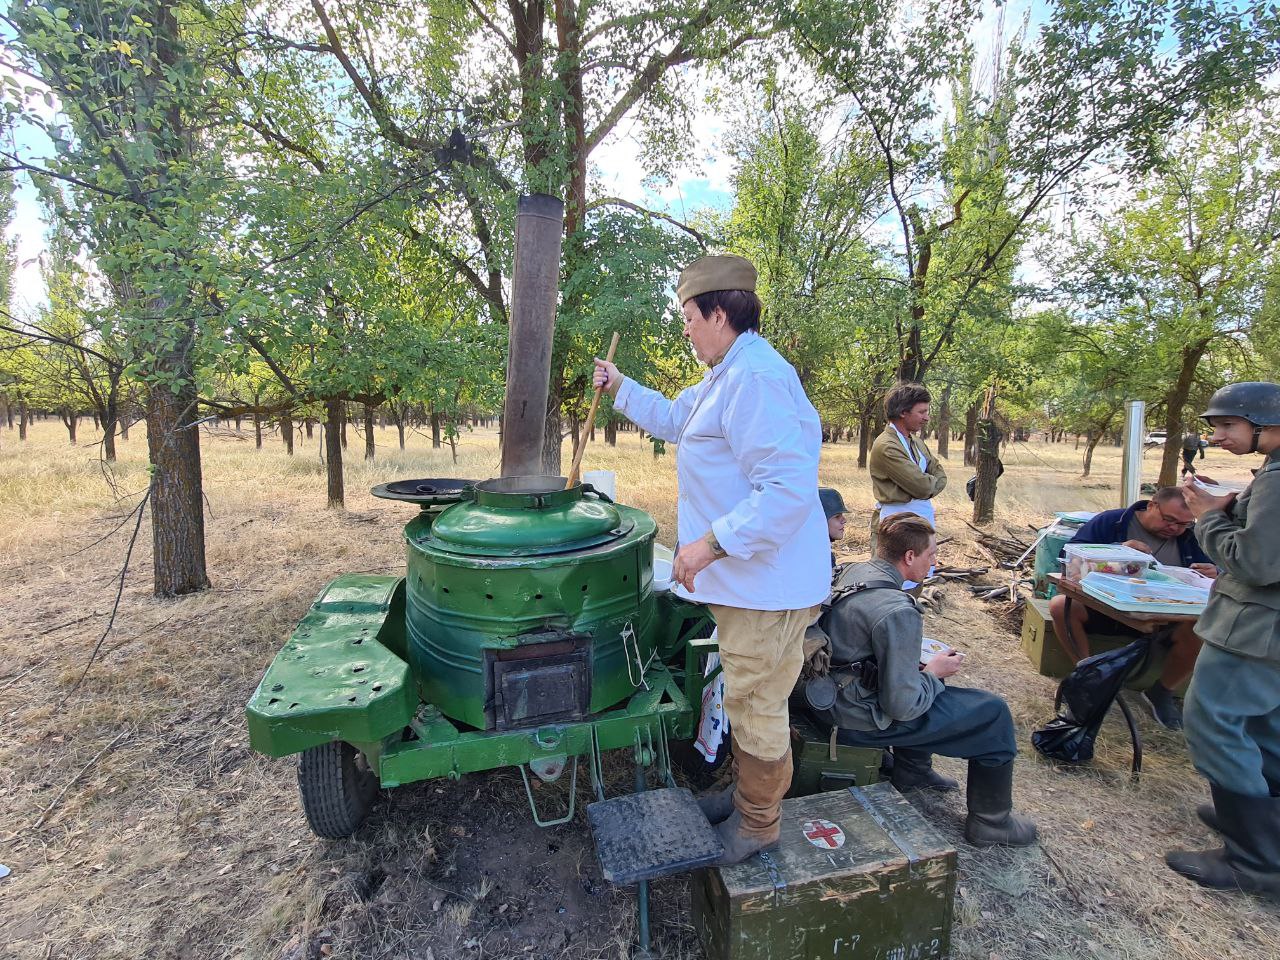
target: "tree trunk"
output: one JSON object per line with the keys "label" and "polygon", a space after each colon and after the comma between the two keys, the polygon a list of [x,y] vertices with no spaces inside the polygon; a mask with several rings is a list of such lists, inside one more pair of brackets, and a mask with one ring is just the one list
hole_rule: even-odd
{"label": "tree trunk", "polygon": [[198,428],[193,425],[197,417],[197,398],[189,367],[190,345],[188,340],[173,350],[170,356],[160,358],[158,368],[179,374],[181,387],[176,393],[168,382],[157,383],[148,392],[146,410],[147,438],[152,474],[150,501],[152,516],[154,591],[157,596],[175,596],[202,590],[209,586],[206,569],[201,461]]}
{"label": "tree trunk", "polygon": [[871,420],[872,412],[870,408],[864,408],[859,423],[859,446],[857,466],[860,469],[867,469],[869,450],[872,441],[871,432]]}
{"label": "tree trunk", "polygon": [[616,447],[617,443],[617,422],[611,418],[605,423],[604,432],[604,436],[606,444]]}
{"label": "tree trunk", "polygon": [[253,414],[253,421],[255,437],[255,448],[259,450],[262,448],[262,436],[261,415],[256,409]]}
{"label": "tree trunk", "polygon": [[115,441],[119,419],[112,412],[100,416],[103,433],[103,454],[105,462],[117,462],[117,453]]}
{"label": "tree trunk", "polygon": [[374,407],[368,403],[364,403],[364,412],[365,448],[364,460],[375,460],[376,451]]}
{"label": "tree trunk", "polygon": [[403,416],[402,416],[396,420],[396,426],[398,434],[399,448],[401,451],[405,451],[405,426]]}
{"label": "tree trunk", "polygon": [[291,412],[285,411],[281,417],[281,432],[287,455],[294,456],[294,423]]}
{"label": "tree trunk", "polygon": [[442,445],[442,427],[441,414],[432,407],[430,414],[430,418],[433,449],[440,449]]}
{"label": "tree trunk", "polygon": [[314,421],[309,416],[304,419],[304,430],[306,439],[309,440],[313,439]]}
{"label": "tree trunk", "polygon": [[119,435],[121,440],[127,442],[128,440],[129,429],[131,425],[128,413],[119,418],[120,427],[119,430]]}
{"label": "tree trunk", "polygon": [[978,427],[979,404],[975,402],[966,412],[966,422],[965,427],[963,465],[972,466],[975,461]]}
{"label": "tree trunk", "polygon": [[1177,482],[1183,430],[1183,415],[1189,393],[1194,381],[1195,372],[1208,346],[1207,341],[1200,340],[1183,347],[1181,366],[1177,377],[1165,395],[1165,420],[1166,438],[1158,482],[1159,487],[1174,486]]}
{"label": "tree trunk", "polygon": [[74,447],[77,442],[78,415],[73,412],[62,412],[60,417],[69,434],[69,444]]}
{"label": "tree trunk", "polygon": [[995,406],[995,392],[993,386],[988,391],[981,419],[977,424],[978,441],[977,460],[977,480],[972,521],[979,525],[990,523],[994,518],[994,505],[997,487],[999,464],[1000,432],[994,420]]}
{"label": "tree trunk", "polygon": [[345,450],[347,446],[347,431],[348,421],[346,413],[345,404],[340,401],[336,401],[339,405],[339,420],[337,426],[336,432],[340,439],[341,448]]}
{"label": "tree trunk", "polygon": [[324,434],[327,469],[327,481],[328,507],[341,509],[345,507],[343,479],[343,449],[342,436],[345,420],[343,405],[341,400],[331,399],[325,402],[326,418]]}
{"label": "tree trunk", "polygon": [[19,416],[18,420],[19,438],[21,442],[27,440],[27,429],[30,418],[30,414],[27,405],[25,401],[19,401]]}
{"label": "tree trunk", "polygon": [[241,432],[242,426],[242,417],[238,415],[234,418],[235,420],[235,428],[236,432]]}
{"label": "tree trunk", "polygon": [[13,406],[9,401],[7,397],[0,395],[0,407],[3,407],[4,416],[8,429],[12,430],[14,425]]}
{"label": "tree trunk", "polygon": [[1080,479],[1089,478],[1091,471],[1091,464],[1094,451],[1103,434],[1103,431],[1088,430],[1086,434],[1087,441],[1083,461],[1083,471]]}
{"label": "tree trunk", "polygon": [[940,458],[949,459],[949,448],[951,409],[950,405],[951,387],[948,383],[943,389],[940,400],[936,428],[937,432],[936,453]]}

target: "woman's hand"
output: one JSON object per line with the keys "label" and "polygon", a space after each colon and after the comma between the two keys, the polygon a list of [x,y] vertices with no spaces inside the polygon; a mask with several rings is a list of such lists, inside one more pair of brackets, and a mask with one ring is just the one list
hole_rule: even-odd
{"label": "woman's hand", "polygon": [[674,560],[673,569],[673,579],[688,591],[693,593],[695,576],[717,559],[717,555],[705,538],[700,538],[692,543],[681,547]]}
{"label": "woman's hand", "polygon": [[1216,579],[1218,572],[1216,565],[1209,563],[1191,563],[1189,569],[1207,578]]}
{"label": "woman's hand", "polygon": [[1198,520],[1206,513],[1215,510],[1224,510],[1237,498],[1235,491],[1225,496],[1219,497],[1212,496],[1196,483],[1194,478],[1189,477],[1184,479],[1182,486],[1185,502],[1190,513]]}
{"label": "woman's hand", "polygon": [[596,388],[603,388],[612,397],[616,397],[624,377],[613,363],[599,358],[595,358],[595,366],[592,385]]}

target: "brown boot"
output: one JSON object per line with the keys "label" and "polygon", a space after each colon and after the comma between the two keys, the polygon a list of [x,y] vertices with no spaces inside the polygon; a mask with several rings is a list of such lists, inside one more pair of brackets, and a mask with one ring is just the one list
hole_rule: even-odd
{"label": "brown boot", "polygon": [[789,748],[778,760],[766,761],[741,751],[736,752],[738,779],[733,799],[735,810],[731,816],[717,827],[717,831],[725,852],[715,865],[726,866],[740,862],[753,854],[775,846],[780,836],[781,802],[790,785],[792,773],[791,752]]}
{"label": "brown boot", "polygon": [[704,794],[696,798],[701,811],[713,827],[729,819],[735,808],[733,798],[735,794],[739,775],[739,747],[731,732],[730,737],[730,761],[731,779],[729,787]]}

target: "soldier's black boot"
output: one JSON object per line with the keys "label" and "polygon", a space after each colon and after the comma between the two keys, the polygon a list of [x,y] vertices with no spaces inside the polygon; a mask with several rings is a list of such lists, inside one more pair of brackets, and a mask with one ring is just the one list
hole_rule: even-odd
{"label": "soldier's black boot", "polygon": [[1196,810],[1197,816],[1207,827],[1216,832],[1221,832],[1221,824],[1214,804],[1210,803],[1197,805]]}
{"label": "soldier's black boot", "polygon": [[968,767],[967,797],[968,813],[965,830],[966,839],[971,843],[981,846],[999,845],[1024,846],[1035,843],[1038,829],[1030,819],[1012,813],[1013,760],[1000,766],[985,766],[971,760]]}
{"label": "soldier's black boot", "polygon": [[958,790],[959,786],[958,782],[935,772],[932,767],[932,755],[926,752],[899,748],[894,748],[894,763],[890,777],[890,783],[900,792],[924,789],[940,792],[949,792]]}
{"label": "soldier's black boot", "polygon": [[1218,829],[1222,832],[1224,847],[1215,850],[1201,851],[1172,851],[1166,855],[1166,862],[1170,868],[1203,886],[1216,889],[1237,889],[1280,897],[1280,798],[1248,796],[1234,793],[1216,784],[1211,784],[1215,810],[1218,816]]}

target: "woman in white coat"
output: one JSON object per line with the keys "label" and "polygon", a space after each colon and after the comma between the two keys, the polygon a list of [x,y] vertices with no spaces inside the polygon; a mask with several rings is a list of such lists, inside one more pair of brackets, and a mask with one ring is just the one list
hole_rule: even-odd
{"label": "woman in white coat", "polygon": [[735,863],[778,841],[781,801],[792,780],[787,702],[802,667],[803,634],[829,589],[826,521],[818,496],[817,479],[821,440],[820,421],[793,368],[758,334],[761,305],[755,293],[757,273],[751,262],[739,256],[707,256],[683,270],[677,289],[685,320],[684,332],[707,371],[701,382],[670,400],[622,375],[612,363],[596,360],[595,381],[615,398],[615,408],[655,437],[678,444],[678,547],[673,574],[677,594],[708,605],[716,619],[735,763],[735,786],[701,801],[726,848],[721,864]]}

